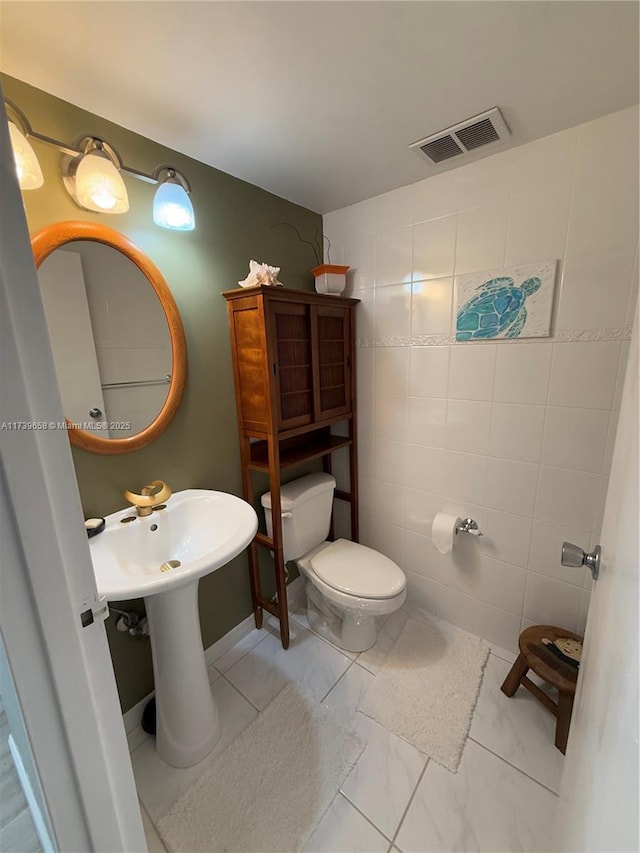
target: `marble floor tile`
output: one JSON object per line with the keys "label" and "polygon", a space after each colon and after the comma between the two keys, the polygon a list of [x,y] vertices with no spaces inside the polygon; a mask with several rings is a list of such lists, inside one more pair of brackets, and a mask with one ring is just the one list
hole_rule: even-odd
{"label": "marble floor tile", "polygon": [[389,841],[374,828],[342,795],[338,793],[316,829],[304,848],[305,853],[386,853],[389,847]]}
{"label": "marble floor tile", "polygon": [[458,773],[453,774],[434,762],[429,763],[394,842],[395,846],[403,853],[457,853],[461,851],[479,851],[483,853],[542,853],[550,850],[550,835],[558,798],[534,781],[473,741],[467,741]]}
{"label": "marble floor tile", "polygon": [[148,853],[166,853],[166,849],[154,826],[143,807],[141,807],[141,813],[145,837],[147,845],[147,849]]}
{"label": "marble floor tile", "polygon": [[224,673],[248,652],[267,637],[267,631],[264,629],[259,629],[254,628],[240,640],[228,651],[214,661],[214,667],[222,673]]}
{"label": "marble floor tile", "polygon": [[149,738],[133,752],[131,758],[138,794],[151,820],[155,822],[166,812],[176,798],[180,794],[196,781],[211,764],[257,715],[255,708],[224,678],[220,678],[212,685],[212,692],[218,708],[222,725],[222,734],[218,743],[210,755],[198,764],[190,768],[181,769],[172,767],[159,758],[155,749],[155,738]]}
{"label": "marble floor tile", "polygon": [[374,646],[368,650],[359,654],[356,658],[357,662],[375,675],[383,665],[391,648],[398,638],[409,616],[407,610],[401,609],[390,615],[378,630],[378,637]]}
{"label": "marble floor tile", "polygon": [[525,689],[521,687],[511,699],[501,692],[500,687],[510,669],[510,664],[491,654],[488,660],[470,731],[470,737],[552,790],[558,793],[564,758],[563,754],[554,747],[556,721],[550,712]]}
{"label": "marble floor tile", "polygon": [[404,740],[356,710],[361,697],[375,679],[373,675],[356,663],[341,678],[323,702],[324,706],[334,713],[346,727],[353,729],[366,743],[365,749],[352,771],[341,787],[341,791],[389,840],[393,837],[427,760],[426,756]]}
{"label": "marble floor tile", "polygon": [[210,685],[211,685],[220,678],[223,674],[212,664],[207,667],[209,680]]}
{"label": "marble floor tile", "polygon": [[351,664],[352,660],[312,633],[292,621],[289,650],[283,650],[279,637],[269,633],[267,637],[244,656],[225,673],[225,677],[259,710],[263,710],[288,682],[294,681],[319,700],[323,698]]}

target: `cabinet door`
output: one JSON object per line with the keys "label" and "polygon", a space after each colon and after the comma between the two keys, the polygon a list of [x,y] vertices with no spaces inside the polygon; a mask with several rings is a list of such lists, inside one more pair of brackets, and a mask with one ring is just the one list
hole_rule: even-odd
{"label": "cabinet door", "polygon": [[317,375],[315,386],[315,420],[319,421],[350,412],[352,407],[351,394],[351,378],[352,374],[351,355],[351,325],[349,308],[313,306],[314,333],[316,337]]}
{"label": "cabinet door", "polygon": [[311,318],[309,305],[274,301],[269,303],[269,324],[272,347],[276,360],[271,366],[275,391],[274,398],[277,414],[279,431],[294,428],[312,423],[314,415]]}

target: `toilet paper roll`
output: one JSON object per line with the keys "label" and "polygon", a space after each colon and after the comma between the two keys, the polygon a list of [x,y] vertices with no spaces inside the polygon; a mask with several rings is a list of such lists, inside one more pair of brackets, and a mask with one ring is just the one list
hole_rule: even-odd
{"label": "toilet paper roll", "polygon": [[458,517],[444,512],[440,512],[435,515],[432,525],[432,541],[435,548],[442,554],[447,554],[451,552],[456,534],[456,529],[462,520]]}

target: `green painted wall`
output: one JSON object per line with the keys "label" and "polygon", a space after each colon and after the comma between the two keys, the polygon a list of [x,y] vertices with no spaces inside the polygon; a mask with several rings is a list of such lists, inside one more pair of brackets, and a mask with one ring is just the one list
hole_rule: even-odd
{"label": "green painted wall", "polygon": [[[155,262],[165,277],[179,307],[186,332],[189,366],[186,393],[173,423],[155,443],[135,453],[106,457],[75,450],[73,456],[85,515],[103,516],[124,506],[122,491],[136,489],[155,477],[167,481],[173,489],[208,488],[242,494],[235,404],[225,301],[220,294],[246,276],[249,258],[281,266],[280,280],[288,287],[312,291],[314,283],[309,271],[316,264],[312,252],[290,229],[271,227],[284,221],[294,224],[304,236],[323,226],[319,215],[136,134],[6,75],[0,75],[5,96],[24,112],[36,132],[70,143],[85,135],[102,136],[115,147],[126,164],[149,173],[159,164],[172,164],[186,175],[191,185],[197,226],[194,232],[179,233],[157,228],[152,221],[153,186],[127,178],[130,212],[118,216],[98,215],[79,209],[64,190],[59,174],[60,153],[38,142],[33,143],[46,179],[43,188],[23,193],[30,232],[60,220],[88,220],[105,224],[126,235]],[[240,557],[200,582],[200,612],[204,646],[208,647],[251,613],[246,554]],[[123,711],[128,709],[154,688],[149,643],[115,632],[114,619],[108,619],[107,629]],[[265,562],[267,593],[272,576]],[[142,609],[142,602],[134,602],[135,609]]]}

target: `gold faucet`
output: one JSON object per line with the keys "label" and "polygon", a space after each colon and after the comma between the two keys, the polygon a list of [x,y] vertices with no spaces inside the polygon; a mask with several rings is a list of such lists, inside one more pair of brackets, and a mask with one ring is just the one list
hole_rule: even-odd
{"label": "gold faucet", "polygon": [[172,493],[171,488],[163,481],[159,480],[155,480],[143,487],[140,494],[135,493],[128,490],[124,492],[125,499],[131,504],[136,507],[138,517],[145,517],[151,515],[155,507],[165,503],[170,497]]}

